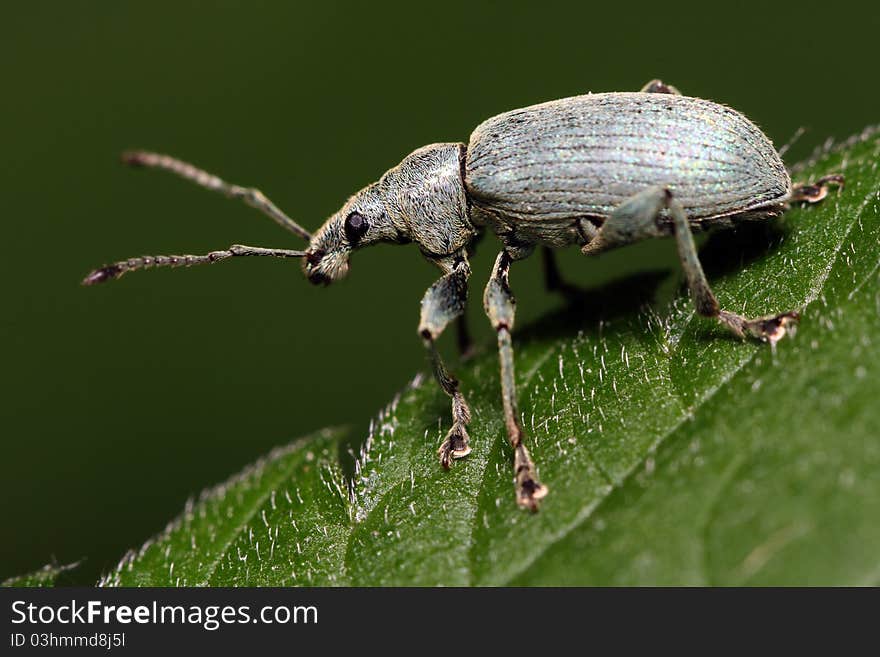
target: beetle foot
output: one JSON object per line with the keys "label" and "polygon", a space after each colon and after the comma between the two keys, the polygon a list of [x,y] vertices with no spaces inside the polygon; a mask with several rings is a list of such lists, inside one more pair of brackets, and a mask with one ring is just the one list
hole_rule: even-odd
{"label": "beetle foot", "polygon": [[515,472],[516,500],[518,505],[533,512],[538,511],[538,502],[547,495],[548,489],[538,481],[535,467],[525,446],[521,444],[516,448],[515,457]]}
{"label": "beetle foot", "polygon": [[773,346],[790,331],[793,333],[795,324],[800,320],[799,312],[792,311],[754,319],[749,319],[727,311],[721,310],[717,318],[741,338],[748,336],[767,342]]}
{"label": "beetle foot", "polygon": [[829,187],[834,186],[841,190],[844,188],[844,176],[840,174],[832,174],[823,177],[812,183],[805,183],[794,185],[792,192],[790,202],[795,203],[799,202],[813,204],[822,200],[828,195]]}
{"label": "beetle foot", "polygon": [[441,465],[446,469],[450,468],[452,460],[462,458],[468,455],[471,451],[469,444],[469,437],[464,425],[455,422],[438,450]]}
{"label": "beetle foot", "polygon": [[676,87],[669,85],[658,79],[653,79],[647,83],[642,87],[641,92],[646,93],[659,93],[677,95],[681,95],[681,92]]}

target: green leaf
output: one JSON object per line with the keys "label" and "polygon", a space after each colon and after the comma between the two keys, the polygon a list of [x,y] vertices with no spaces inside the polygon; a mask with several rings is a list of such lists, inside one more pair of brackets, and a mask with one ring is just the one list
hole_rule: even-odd
{"label": "green leaf", "polygon": [[514,504],[511,457],[502,421],[496,356],[491,348],[456,369],[473,410],[471,455],[446,472],[437,465],[436,450],[449,424],[449,402],[431,381],[419,377],[376,420],[364,445],[351,483],[345,482],[339,462],[339,432],[328,431],[278,451],[194,503],[166,531],[126,558],[102,583],[122,585],[360,585],[879,584],[880,573],[880,406],[877,401],[880,354],[880,185],[878,132],[870,130],[795,171],[801,181],[837,171],[846,174],[847,188],[816,206],[792,209],[774,230],[765,225],[712,235],[700,253],[722,306],[754,315],[798,308],[804,316],[796,336],[775,347],[735,340],[712,323],[695,316],[677,273],[640,273],[586,294],[582,303],[546,317],[516,333],[517,382],[524,421],[542,481],[551,489],[538,514],[523,512]]}
{"label": "green leaf", "polygon": [[203,493],[198,501],[188,503],[182,515],[168,525],[162,533],[136,551],[129,552],[113,572],[103,578],[100,585],[135,586],[238,586],[311,585],[341,583],[346,541],[351,525],[347,486],[337,460],[337,441],[343,434],[338,430],[325,430],[273,452],[228,481]]}
{"label": "green leaf", "polygon": [[22,575],[10,578],[0,583],[0,587],[28,588],[49,587],[55,586],[59,577],[64,573],[77,567],[79,562],[65,565],[48,564],[36,571]]}

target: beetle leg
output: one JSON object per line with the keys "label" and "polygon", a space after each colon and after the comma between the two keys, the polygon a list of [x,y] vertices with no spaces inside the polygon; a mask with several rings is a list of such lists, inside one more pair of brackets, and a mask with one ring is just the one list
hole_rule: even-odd
{"label": "beetle leg", "polygon": [[449,468],[452,459],[461,458],[470,453],[469,438],[466,428],[471,419],[469,407],[459,389],[459,382],[446,368],[434,342],[450,322],[463,315],[467,298],[467,284],[470,273],[469,263],[462,253],[435,262],[446,273],[426,291],[421,303],[421,314],[419,332],[429,352],[434,376],[445,393],[451,397],[453,423],[438,451],[441,464],[444,468]]}
{"label": "beetle leg", "polygon": [[515,299],[509,287],[508,278],[510,265],[516,254],[505,249],[498,256],[484,294],[484,309],[497,333],[498,338],[503,404],[506,428],[509,440],[514,450],[514,463],[516,494],[516,500],[519,505],[534,511],[538,509],[538,501],[547,494],[547,488],[538,482],[535,466],[524,443],[525,434],[520,422],[516,396],[514,370],[514,356],[511,337],[515,313]]}
{"label": "beetle leg", "polygon": [[680,91],[676,87],[669,85],[658,79],[653,79],[643,86],[640,91],[644,93],[661,93],[677,95],[682,95]]}
{"label": "beetle leg", "polygon": [[651,187],[626,199],[603,223],[595,236],[580,249],[584,255],[592,255],[616,247],[628,245],[646,239],[660,237],[670,234],[668,230],[664,232],[657,220],[665,204],[665,190],[661,187]]}
{"label": "beetle leg", "polygon": [[791,311],[769,316],[750,319],[729,311],[722,309],[710,287],[699,260],[697,251],[686,215],[682,207],[674,198],[668,189],[659,189],[657,194],[662,194],[664,205],[668,209],[673,222],[675,236],[680,260],[686,276],[689,289],[698,313],[706,317],[715,318],[739,337],[753,337],[769,343],[774,346],[777,341],[784,337],[789,327],[799,320],[799,314],[795,311]]}
{"label": "beetle leg", "polygon": [[581,248],[584,254],[593,254],[615,246],[620,246],[653,237],[660,237],[669,233],[664,226],[662,211],[667,210],[671,220],[680,259],[697,312],[706,317],[715,318],[740,337],[750,336],[774,344],[785,335],[787,328],[799,319],[797,312],[788,312],[766,317],[750,319],[721,308],[708,283],[699,260],[691,229],[684,209],[674,198],[670,190],[659,186],[649,188],[629,198],[614,211],[604,223],[595,239]]}
{"label": "beetle leg", "polygon": [[812,183],[802,183],[794,185],[792,191],[789,201],[791,203],[803,202],[812,204],[820,201],[826,197],[830,186],[834,186],[843,189],[844,185],[844,179],[843,175],[837,174],[832,174],[823,177]]}
{"label": "beetle leg", "polygon": [[[462,313],[456,322],[457,344],[459,353],[461,360],[466,361],[470,359],[475,353],[474,343],[470,333],[466,314]],[[481,243],[484,238],[486,233],[485,229],[480,229],[475,236],[469,243],[466,248],[468,258],[472,258],[476,253],[477,246]]]}
{"label": "beetle leg", "polygon": [[548,291],[555,292],[559,292],[568,297],[574,297],[582,292],[577,286],[567,283],[563,278],[558,267],[554,251],[549,247],[542,247],[542,257],[545,285]]}

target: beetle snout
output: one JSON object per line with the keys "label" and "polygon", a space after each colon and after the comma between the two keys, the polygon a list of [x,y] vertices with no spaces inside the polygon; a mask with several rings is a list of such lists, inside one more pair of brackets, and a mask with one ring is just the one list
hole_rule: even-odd
{"label": "beetle snout", "polygon": [[346,254],[334,251],[329,253],[320,247],[307,251],[304,261],[304,272],[310,283],[317,285],[328,285],[335,280],[346,275],[349,267]]}
{"label": "beetle snout", "polygon": [[322,285],[326,286],[331,282],[330,278],[321,272],[317,270],[313,270],[307,273],[307,277],[310,283],[314,285]]}
{"label": "beetle snout", "polygon": [[317,249],[313,250],[308,250],[306,254],[306,262],[309,267],[317,267],[320,263],[325,254],[325,251],[321,249]]}
{"label": "beetle snout", "polygon": [[304,267],[304,271],[310,283],[317,285],[327,285],[330,281],[328,277],[320,269],[321,262],[326,252],[320,248],[313,250],[308,250],[305,257]]}

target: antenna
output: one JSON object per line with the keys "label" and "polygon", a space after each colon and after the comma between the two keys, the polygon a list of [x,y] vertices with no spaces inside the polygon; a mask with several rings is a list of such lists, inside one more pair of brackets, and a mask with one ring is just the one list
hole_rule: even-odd
{"label": "antenna", "polygon": [[[221,193],[230,198],[237,198],[271,218],[279,225],[307,241],[311,240],[311,234],[285,214],[258,189],[229,184],[217,176],[171,156],[144,151],[128,151],[122,155],[122,161],[132,166],[164,169],[207,189]],[[260,256],[264,257],[297,258],[306,256],[306,251],[258,247],[236,244],[222,250],[213,251],[203,255],[162,255],[134,257],[95,269],[83,279],[82,284],[89,286],[117,279],[128,272],[157,267],[186,267],[203,264],[210,264],[233,257]]]}
{"label": "antenna", "polygon": [[83,279],[82,285],[89,286],[117,279],[127,272],[156,267],[186,267],[202,264],[210,264],[234,257],[244,257],[253,256],[287,258],[297,258],[306,256],[306,252],[302,251],[257,247],[242,245],[232,245],[228,249],[213,251],[203,255],[164,255],[135,257],[104,266],[92,271]]}
{"label": "antenna", "polygon": [[258,189],[229,184],[217,176],[188,163],[170,156],[144,151],[129,151],[122,154],[122,161],[130,166],[164,169],[209,190],[216,191],[230,198],[237,198],[266,215],[284,228],[307,241],[311,240],[311,234],[284,213]]}

